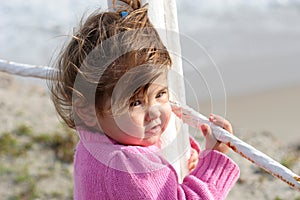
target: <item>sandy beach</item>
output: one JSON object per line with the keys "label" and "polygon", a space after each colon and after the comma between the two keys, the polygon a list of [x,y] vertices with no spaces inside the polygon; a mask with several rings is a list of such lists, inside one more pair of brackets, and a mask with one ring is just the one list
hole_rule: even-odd
{"label": "sandy beach", "polygon": [[[296,85],[246,95],[228,98],[225,117],[232,123],[235,134],[240,138],[280,163],[291,162],[288,165],[290,169],[299,175],[300,171],[300,131],[298,127],[300,120],[300,86]],[[228,196],[228,199],[300,199],[300,192],[291,189],[283,182],[262,171],[248,161],[236,154],[231,152],[230,155],[238,164],[241,170],[241,175],[239,181]],[[203,103],[199,105],[202,112],[206,114],[210,114],[212,106],[211,103]]]}
{"label": "sandy beach", "polygon": [[[280,89],[228,99],[227,117],[233,124],[237,136],[278,161],[288,165],[295,173],[300,174],[300,151],[299,132],[297,128],[299,120],[299,107],[297,107],[300,98],[299,87],[294,86]],[[0,168],[0,175],[1,179],[0,188],[0,193],[3,199],[8,199],[17,194],[24,195],[24,191],[28,193],[28,189],[26,183],[34,184],[35,189],[33,194],[40,199],[67,199],[72,198],[72,189],[73,185],[72,178],[72,162],[67,163],[59,161],[54,155],[54,150],[38,144],[33,144],[34,146],[20,156],[14,157],[7,154],[0,154],[1,163]],[[0,76],[0,107],[0,136],[7,132],[11,131],[22,124],[32,127],[34,134],[38,135],[46,133],[53,134],[61,129],[47,90],[44,85],[40,85],[36,83],[27,83],[15,77],[1,73]],[[238,182],[229,194],[227,199],[287,199],[298,200],[300,197],[300,193],[288,187],[288,185],[280,180],[275,178],[259,169],[249,162],[233,152],[228,153],[238,164],[241,170],[241,175]],[[15,180],[22,169],[27,167],[30,169],[27,175],[28,180],[20,183]],[[202,104],[201,107],[204,113],[209,113],[209,105]],[[204,145],[201,137],[194,135],[198,138],[200,144]],[[21,135],[17,140],[25,140]],[[38,179],[31,177],[39,177]]]}
{"label": "sandy beach", "polygon": [[[222,116],[224,116],[231,121],[237,134],[243,135],[253,133],[269,132],[284,143],[300,142],[300,131],[299,127],[300,117],[300,85],[294,85],[281,88],[267,90],[241,96],[229,97],[226,101],[226,113]],[[210,103],[200,103],[198,106],[203,113],[208,114],[212,111],[213,106],[218,107],[218,105],[213,105]]]}

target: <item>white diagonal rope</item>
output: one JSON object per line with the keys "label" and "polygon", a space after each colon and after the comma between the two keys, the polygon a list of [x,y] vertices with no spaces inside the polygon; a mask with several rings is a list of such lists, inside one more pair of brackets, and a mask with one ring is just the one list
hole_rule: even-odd
{"label": "white diagonal rope", "polygon": [[[227,133],[223,129],[219,129],[213,125],[213,132],[218,140],[223,142],[230,146],[234,150],[241,155],[267,171],[271,174],[287,183],[292,187],[296,189],[300,190],[300,177],[288,169],[267,156],[262,153],[258,151],[253,147],[242,141],[232,135]],[[4,60],[0,59],[0,72],[3,72],[15,75],[45,79],[50,78],[49,73],[54,73],[57,71],[55,69],[47,66],[41,66],[18,63]],[[209,123],[206,118],[199,113],[186,106],[183,101],[183,105],[177,104],[173,104],[172,107],[178,108],[173,110],[179,110],[179,114],[176,113],[184,122],[194,127],[198,128],[202,119],[202,123]]]}
{"label": "white diagonal rope", "polygon": [[[232,135],[227,133],[224,129],[220,129],[217,127],[212,125],[204,116],[185,105],[181,105],[178,103],[172,103],[173,111],[180,118],[186,123],[192,126],[192,127],[199,128],[199,124],[203,123],[207,123],[211,125],[214,131],[213,132],[215,136],[219,141],[223,142],[229,146],[235,151],[258,166],[264,169],[271,174],[285,182],[293,188],[300,190],[300,177],[296,174],[290,170],[274,160],[243,141]],[[48,78],[48,73],[54,73],[56,70],[47,66],[38,66],[18,63],[6,61],[0,59],[0,71],[16,75],[46,79]]]}
{"label": "white diagonal rope", "polygon": [[44,79],[48,79],[49,78],[48,75],[50,73],[55,72],[55,69],[47,66],[41,66],[33,65],[18,63],[0,59],[0,70],[1,72],[5,72],[10,74],[22,76],[27,77],[32,77]]}
{"label": "white diagonal rope", "polygon": [[274,160],[270,157],[263,153],[259,151],[250,145],[241,140],[232,134],[231,134],[224,129],[211,123],[206,117],[189,107],[190,106],[180,104],[176,102],[172,102],[172,109],[174,113],[186,123],[194,128],[201,129],[200,126],[203,124],[209,124],[212,130],[213,135],[217,140],[226,144],[234,151],[266,171],[277,178],[278,178],[285,182],[291,187],[300,191],[300,176],[296,174],[286,167]]}

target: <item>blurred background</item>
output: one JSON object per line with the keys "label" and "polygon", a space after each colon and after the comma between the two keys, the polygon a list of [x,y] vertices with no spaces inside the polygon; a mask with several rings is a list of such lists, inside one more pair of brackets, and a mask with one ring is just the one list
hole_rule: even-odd
{"label": "blurred background", "polygon": [[[258,138],[253,143],[261,146],[263,150],[282,160],[286,154],[298,155],[291,158],[295,172],[300,173],[298,154],[289,152],[291,147],[300,150],[300,0],[294,0],[196,0],[177,0],[178,15],[184,71],[187,88],[187,101],[190,106],[207,115],[212,112],[222,115],[231,121],[237,135],[251,142],[252,137]],[[0,0],[0,59],[36,65],[53,65],[56,56],[62,46],[77,25],[84,13],[88,13],[100,7],[106,9],[106,1],[87,0],[83,1],[77,0],[14,0],[8,1]],[[19,126],[31,127],[36,133],[55,131],[59,123],[48,96],[45,81],[31,78],[23,78],[0,73],[0,132],[15,131]],[[239,162],[240,166],[245,166],[238,189],[233,190],[228,199],[244,198],[249,199],[300,199],[300,194],[290,189],[280,182],[276,193],[276,186],[266,187],[275,180],[269,177],[252,179],[259,183],[252,193],[249,188],[251,184],[246,181],[248,173],[260,174],[261,172],[251,168],[247,172],[245,164]],[[11,193],[5,189],[14,184],[17,178],[6,174],[8,166],[4,165],[0,168],[0,175],[5,182],[1,181],[0,186],[0,194],[4,195],[6,199],[12,198]],[[56,174],[56,182],[65,183],[60,177],[72,178],[72,166],[61,164],[52,166],[52,171],[58,168],[68,174]],[[54,187],[45,197],[61,199],[71,198],[72,186],[66,188],[59,186],[69,191],[65,197]],[[35,190],[48,184],[42,182],[27,190],[37,192],[29,198],[37,198],[41,194]],[[5,156],[1,156],[1,162],[14,162]],[[38,165],[33,169],[37,170],[44,167]],[[19,196],[12,197],[22,199],[22,191]],[[28,179],[21,184],[28,185]],[[271,146],[278,151],[269,150]],[[28,169],[28,174],[35,173]],[[286,149],[280,151],[281,147]]]}

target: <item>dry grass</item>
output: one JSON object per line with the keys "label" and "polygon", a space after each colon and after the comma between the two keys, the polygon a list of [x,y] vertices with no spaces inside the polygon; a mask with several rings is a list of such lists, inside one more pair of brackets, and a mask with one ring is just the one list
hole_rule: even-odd
{"label": "dry grass", "polygon": [[[72,164],[74,151],[78,138],[75,133],[63,125],[58,128],[58,132],[48,133],[35,133],[33,129],[30,126],[22,124],[10,132],[4,132],[0,133],[0,157],[1,161],[0,166],[0,178],[1,180],[0,187],[5,188],[13,186],[13,189],[8,189],[11,191],[6,191],[7,194],[1,197],[2,199],[17,200],[44,199],[73,199],[73,193]],[[61,188],[61,184],[55,184],[58,178],[63,184],[65,188]],[[43,187],[43,183],[48,182],[55,185]]]}

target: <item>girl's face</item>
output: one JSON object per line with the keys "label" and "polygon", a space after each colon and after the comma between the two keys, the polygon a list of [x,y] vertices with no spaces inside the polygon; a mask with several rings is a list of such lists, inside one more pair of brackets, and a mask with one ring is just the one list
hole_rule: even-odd
{"label": "girl's face", "polygon": [[138,95],[136,98],[130,101],[130,105],[127,112],[125,114],[114,116],[109,115],[99,116],[98,119],[98,124],[100,125],[100,129],[107,135],[119,143],[127,145],[149,146],[150,145],[158,144],[161,135],[165,130],[168,124],[171,114],[171,106],[169,102],[169,97],[167,85],[167,79],[165,75],[161,75],[150,85],[146,93]]}

